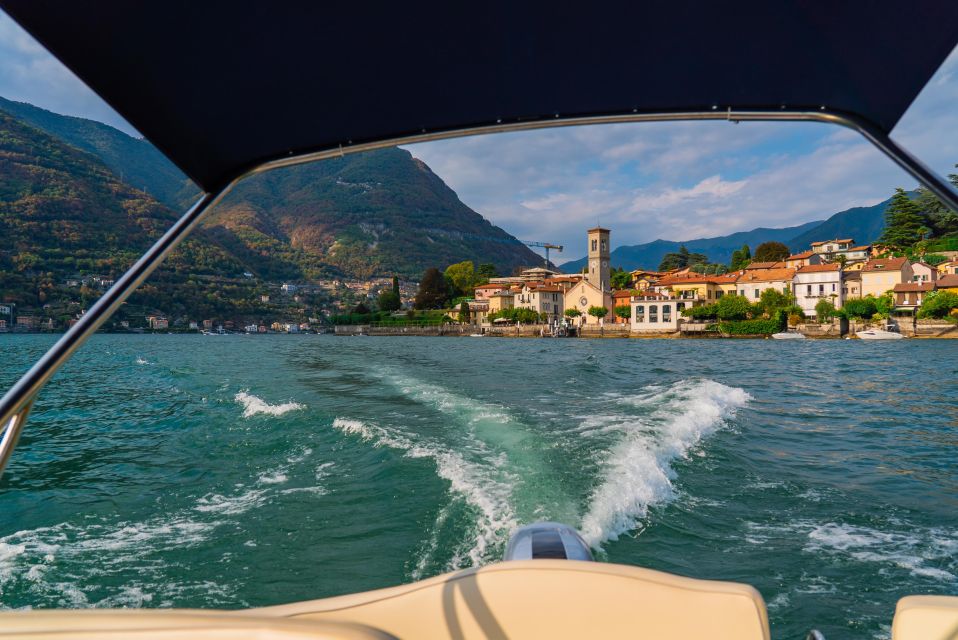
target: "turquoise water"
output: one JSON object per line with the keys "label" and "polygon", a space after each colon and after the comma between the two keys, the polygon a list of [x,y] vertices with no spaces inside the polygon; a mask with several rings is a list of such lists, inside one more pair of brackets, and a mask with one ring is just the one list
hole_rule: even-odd
{"label": "turquoise water", "polygon": [[[84,347],[42,395],[0,490],[0,604],[5,607],[240,607],[266,605],[387,586],[499,558],[512,527],[541,519],[561,520],[579,527],[601,560],[640,565],[692,576],[755,584],[768,603],[774,637],[797,638],[814,625],[833,638],[888,637],[895,600],[906,594],[958,592],[958,384],[958,341],[801,341],[512,340],[306,336],[103,336]],[[0,336],[0,382],[6,387],[51,343],[50,336]]]}

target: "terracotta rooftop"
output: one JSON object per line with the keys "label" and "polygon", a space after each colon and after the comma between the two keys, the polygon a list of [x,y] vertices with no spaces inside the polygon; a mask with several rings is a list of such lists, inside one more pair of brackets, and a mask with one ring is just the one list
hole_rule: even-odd
{"label": "terracotta rooftop", "polygon": [[907,261],[907,258],[901,257],[903,258],[894,258],[874,259],[868,260],[863,269],[864,272],[885,271],[891,271],[900,270]]}
{"label": "terracotta rooftop", "polygon": [[893,291],[898,292],[927,292],[935,289],[937,283],[933,282],[924,282],[922,283],[912,282],[900,283],[894,286]]}
{"label": "terracotta rooftop", "polygon": [[837,272],[841,270],[840,265],[836,263],[830,263],[826,264],[820,264],[803,266],[798,269],[798,273],[832,272]]}
{"label": "terracotta rooftop", "polygon": [[849,251],[867,251],[871,249],[871,245],[862,245],[860,246],[852,247],[846,250]]}
{"label": "terracotta rooftop", "polygon": [[958,274],[947,274],[949,275],[944,275],[938,278],[936,282],[938,288],[958,288]]}
{"label": "terracotta rooftop", "polygon": [[504,287],[504,285],[498,284],[486,284],[480,285],[475,287],[475,289],[480,289],[484,290],[491,289],[500,289]]}
{"label": "terracotta rooftop", "polygon": [[851,237],[846,239],[837,239],[824,241],[820,241],[811,243],[811,246],[818,246],[830,243],[851,243],[855,241]]}
{"label": "terracotta rooftop", "polygon": [[754,262],[745,267],[746,270],[762,269],[781,268],[785,267],[785,263],[781,261],[776,262]]}
{"label": "terracotta rooftop", "polygon": [[790,261],[797,260],[806,259],[814,255],[816,255],[814,251],[808,250],[797,254],[791,255],[786,258],[786,261]]}
{"label": "terracotta rooftop", "polygon": [[791,281],[794,277],[796,269],[792,268],[774,268],[770,269],[747,271],[738,279],[738,282],[757,282],[780,281]]}
{"label": "terracotta rooftop", "polygon": [[558,287],[544,286],[539,286],[536,290],[540,292],[560,293],[564,291]]}

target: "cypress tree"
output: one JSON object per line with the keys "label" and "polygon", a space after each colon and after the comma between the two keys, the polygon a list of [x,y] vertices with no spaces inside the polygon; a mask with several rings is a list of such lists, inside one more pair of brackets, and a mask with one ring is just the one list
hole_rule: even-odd
{"label": "cypress tree", "polygon": [[920,207],[913,201],[903,189],[898,187],[885,212],[886,226],[879,242],[889,246],[901,249],[909,247],[921,240],[921,230],[924,225]]}

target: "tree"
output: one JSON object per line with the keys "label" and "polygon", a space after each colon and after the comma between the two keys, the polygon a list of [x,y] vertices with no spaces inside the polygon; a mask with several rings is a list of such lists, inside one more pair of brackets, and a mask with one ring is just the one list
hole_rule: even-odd
{"label": "tree", "polygon": [[751,252],[749,247],[746,243],[741,249],[735,250],[732,254],[728,269],[734,271],[744,269],[751,261]]}
{"label": "tree", "polygon": [[582,315],[579,310],[574,308],[564,310],[564,315],[569,318],[574,318],[578,317]]}
{"label": "tree", "polygon": [[624,319],[630,319],[632,314],[630,305],[619,305],[614,308],[614,312],[617,317]]}
{"label": "tree", "polygon": [[659,271],[667,271],[673,269],[680,269],[699,264],[706,264],[710,261],[704,254],[696,253],[691,253],[684,245],[680,245],[679,251],[665,254],[659,266]]}
{"label": "tree", "polygon": [[398,294],[397,294],[391,290],[385,290],[379,293],[377,301],[377,305],[380,311],[388,312],[393,311],[398,311],[401,307],[401,300]]}
{"label": "tree", "polygon": [[958,308],[958,294],[945,290],[931,291],[925,296],[917,314],[919,318],[942,318],[951,314]]}
{"label": "tree", "polygon": [[852,319],[858,319],[871,318],[877,311],[874,298],[870,296],[863,298],[854,298],[846,301],[840,313],[846,317]]}
{"label": "tree", "polygon": [[790,251],[786,245],[780,242],[770,241],[759,245],[755,251],[754,258],[755,262],[777,262],[785,259],[790,255]]}
{"label": "tree", "polygon": [[878,242],[897,249],[909,248],[921,240],[921,229],[924,225],[920,207],[900,186],[896,191],[885,211],[886,227]]}
{"label": "tree", "polygon": [[445,278],[438,269],[433,267],[426,270],[420,283],[419,290],[414,301],[414,308],[419,310],[426,309],[443,309],[449,297]]}
{"label": "tree", "polygon": [[598,319],[600,319],[606,316],[608,312],[607,308],[603,306],[590,306],[587,312],[590,315]]}
{"label": "tree", "polygon": [[743,320],[747,318],[752,306],[745,297],[733,294],[722,296],[715,304],[715,313],[720,320]]}
{"label": "tree", "polygon": [[625,289],[630,287],[632,280],[631,273],[623,269],[613,268],[610,274],[610,282],[613,289]]}
{"label": "tree", "polygon": [[460,304],[459,313],[459,317],[458,319],[460,323],[468,323],[470,319],[470,313],[469,306],[467,301],[463,300]]}
{"label": "tree", "polygon": [[487,282],[491,278],[500,276],[494,264],[488,263],[480,263],[476,270],[476,274],[479,279]]}
{"label": "tree", "polygon": [[839,265],[841,269],[844,269],[846,265],[848,260],[846,254],[838,254],[834,261]]}
{"label": "tree", "polygon": [[362,302],[361,302],[355,306],[352,311],[353,314],[363,315],[367,315],[371,313],[371,310]]}
{"label": "tree", "polygon": [[[914,201],[920,210],[925,223],[931,230],[933,237],[939,237],[958,232],[958,213],[953,211],[943,203],[932,193],[923,186],[916,189],[917,196]],[[947,177],[954,186],[958,187],[958,174],[952,173]]]}
{"label": "tree", "polygon": [[822,299],[816,304],[815,309],[816,317],[819,322],[824,322],[829,320],[836,315],[836,307],[832,302],[826,299]]}
{"label": "tree", "polygon": [[790,293],[785,293],[776,289],[767,289],[762,292],[759,300],[755,305],[758,311],[771,317],[776,310],[787,308],[794,304],[794,296]]}
{"label": "tree", "polygon": [[473,262],[469,260],[450,265],[445,269],[445,277],[452,285],[457,293],[462,295],[471,294],[476,282],[476,275]]}

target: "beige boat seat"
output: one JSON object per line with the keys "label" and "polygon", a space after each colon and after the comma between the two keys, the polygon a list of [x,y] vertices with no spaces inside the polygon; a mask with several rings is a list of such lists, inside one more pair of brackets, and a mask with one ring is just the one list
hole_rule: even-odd
{"label": "beige boat seat", "polygon": [[372,626],[404,639],[551,638],[639,637],[660,640],[769,640],[767,612],[760,594],[749,585],[685,578],[643,568],[595,562],[541,559],[505,562],[435,577],[416,583],[364,593],[251,610],[251,616],[277,615],[301,620],[346,621]]}
{"label": "beige boat seat", "polygon": [[909,596],[900,599],[897,605],[892,628],[892,640],[958,640],[958,596]]}
{"label": "beige boat seat", "polygon": [[240,616],[233,612],[181,610],[125,610],[50,610],[16,611],[0,613],[0,640],[94,640],[98,639],[169,640],[383,640],[393,638],[386,633],[359,625],[320,621],[293,620],[273,617]]}

